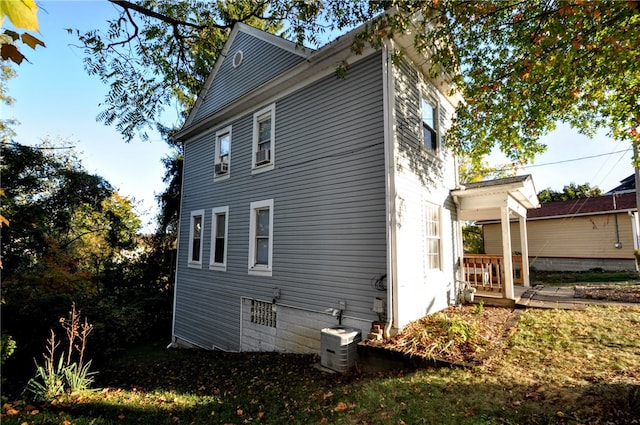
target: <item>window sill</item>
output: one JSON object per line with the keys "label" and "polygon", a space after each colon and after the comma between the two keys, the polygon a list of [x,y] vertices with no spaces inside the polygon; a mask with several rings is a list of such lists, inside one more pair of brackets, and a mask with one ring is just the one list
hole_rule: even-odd
{"label": "window sill", "polygon": [[254,167],[251,171],[252,175],[261,173],[273,170],[275,166],[273,162],[270,163]]}
{"label": "window sill", "polygon": [[209,265],[209,269],[212,270],[217,271],[221,271],[226,272],[227,270],[226,264],[215,264],[215,263]]}
{"label": "window sill", "polygon": [[230,178],[230,172],[226,172],[228,173],[218,175],[214,175],[213,181],[216,182],[226,180]]}
{"label": "window sill", "polygon": [[189,262],[188,265],[189,268],[196,268],[201,269],[202,267],[202,263],[198,262]]}
{"label": "window sill", "polygon": [[253,267],[248,270],[248,274],[250,275],[263,276],[272,276],[272,271],[270,268],[262,267]]}

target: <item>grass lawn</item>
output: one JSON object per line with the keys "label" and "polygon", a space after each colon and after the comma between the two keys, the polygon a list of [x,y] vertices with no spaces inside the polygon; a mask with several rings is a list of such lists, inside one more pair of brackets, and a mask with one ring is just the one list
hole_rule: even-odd
{"label": "grass lawn", "polygon": [[483,365],[471,369],[434,368],[366,374],[355,371],[345,374],[328,374],[312,366],[320,361],[316,356],[266,353],[246,353],[236,354],[190,350],[166,350],[161,346],[146,346],[133,350],[101,367],[98,384],[103,390],[66,397],[46,406],[30,406],[22,401],[3,405],[2,424],[11,424],[242,424],[246,423],[289,424],[575,424],[640,423],[640,306],[636,308],[593,307],[583,311],[529,310],[522,312],[518,326],[501,342],[501,348]]}

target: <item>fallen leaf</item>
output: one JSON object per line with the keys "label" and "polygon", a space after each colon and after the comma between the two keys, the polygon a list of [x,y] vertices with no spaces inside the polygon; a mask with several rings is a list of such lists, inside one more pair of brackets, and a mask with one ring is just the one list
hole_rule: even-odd
{"label": "fallen leaf", "polygon": [[258,420],[260,420],[264,417],[265,413],[263,412],[259,412],[257,416],[258,416]]}
{"label": "fallen leaf", "polygon": [[19,411],[11,407],[12,408],[10,408],[6,410],[6,414],[10,416],[19,414]]}
{"label": "fallen leaf", "polygon": [[238,416],[242,416],[243,414],[243,410],[241,409],[237,409],[236,413]]}
{"label": "fallen leaf", "polygon": [[332,392],[328,392],[328,393],[323,394],[323,400],[325,400],[329,398],[333,397],[334,394]]}
{"label": "fallen leaf", "polygon": [[334,411],[338,412],[347,410],[348,409],[348,405],[347,404],[343,402],[339,402],[337,406],[334,409]]}

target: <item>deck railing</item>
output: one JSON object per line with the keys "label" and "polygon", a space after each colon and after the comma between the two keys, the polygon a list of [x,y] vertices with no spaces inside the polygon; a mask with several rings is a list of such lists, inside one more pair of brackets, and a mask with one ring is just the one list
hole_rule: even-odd
{"label": "deck railing", "polygon": [[[464,254],[464,280],[479,291],[498,292],[504,294],[504,256],[484,254]],[[522,267],[522,256],[518,255],[512,255],[513,273],[513,278],[514,284],[523,284]]]}

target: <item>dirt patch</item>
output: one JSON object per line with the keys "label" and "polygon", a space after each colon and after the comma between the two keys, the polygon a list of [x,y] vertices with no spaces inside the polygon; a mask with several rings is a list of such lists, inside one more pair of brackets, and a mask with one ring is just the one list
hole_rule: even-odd
{"label": "dirt patch", "polygon": [[577,285],[575,288],[575,292],[574,297],[578,298],[600,300],[604,300],[618,302],[625,302],[640,303],[640,285]]}
{"label": "dirt patch", "polygon": [[461,306],[452,306],[438,313],[424,317],[406,326],[401,333],[389,339],[365,341],[365,344],[399,352],[409,356],[416,356],[434,360],[463,365],[478,365],[485,362],[495,350],[501,347],[501,343],[511,327],[518,323],[512,308],[495,307],[476,305],[465,305]]}

